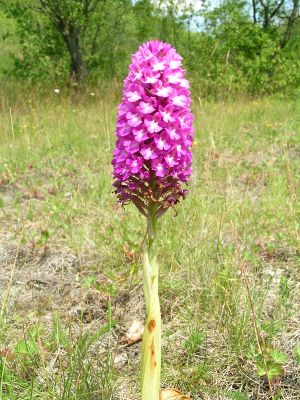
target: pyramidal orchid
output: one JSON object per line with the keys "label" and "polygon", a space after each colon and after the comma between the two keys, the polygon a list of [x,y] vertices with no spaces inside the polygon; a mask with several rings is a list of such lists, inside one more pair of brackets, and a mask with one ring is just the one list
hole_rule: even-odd
{"label": "pyramidal orchid", "polygon": [[191,166],[192,158],[191,147],[193,140],[193,116],[190,110],[190,98],[189,83],[185,78],[185,72],[181,65],[182,58],[171,45],[158,41],[149,41],[141,46],[132,57],[132,63],[129,67],[129,73],[125,80],[122,100],[118,108],[117,126],[116,133],[117,139],[112,163],[114,170],[114,184],[119,201],[124,205],[132,202],[147,220],[147,235],[144,246],[143,267],[143,280],[147,317],[142,346],[142,372],[141,376],[142,400],[158,400],[160,388],[161,352],[161,321],[158,291],[158,271],[156,241],[157,221],[168,209],[178,203],[189,192],[182,187],[188,181],[192,171]]}

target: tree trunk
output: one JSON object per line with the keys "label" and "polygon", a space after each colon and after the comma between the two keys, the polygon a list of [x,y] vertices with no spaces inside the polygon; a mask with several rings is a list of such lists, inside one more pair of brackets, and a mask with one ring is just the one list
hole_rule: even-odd
{"label": "tree trunk", "polygon": [[267,6],[265,6],[263,12],[264,15],[263,20],[263,28],[264,30],[268,30],[270,25],[270,18],[269,7]]}
{"label": "tree trunk", "polygon": [[291,13],[289,17],[288,18],[287,25],[282,39],[280,45],[281,49],[282,49],[286,46],[289,41],[293,29],[294,23],[299,16],[299,0],[293,0],[293,8]]}
{"label": "tree trunk", "polygon": [[257,5],[256,0],[252,0],[252,4],[253,18],[253,23],[256,24],[257,22]]}
{"label": "tree trunk", "polygon": [[70,76],[71,80],[79,83],[84,79],[85,73],[85,69],[82,50],[80,44],[79,36],[79,32],[75,29],[63,35],[70,55]]}

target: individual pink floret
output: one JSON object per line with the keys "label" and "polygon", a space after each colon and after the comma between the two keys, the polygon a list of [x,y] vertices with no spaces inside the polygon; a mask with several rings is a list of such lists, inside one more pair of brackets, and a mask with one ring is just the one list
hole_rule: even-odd
{"label": "individual pink floret", "polygon": [[173,114],[174,110],[174,109],[173,105],[169,104],[165,107],[161,106],[159,106],[159,110],[160,114],[161,115],[164,122],[168,124],[174,122],[175,122],[175,115]]}
{"label": "individual pink floret", "polygon": [[134,127],[132,131],[136,142],[137,141],[139,143],[143,142],[149,138],[148,132],[146,128],[142,125],[138,126],[140,127],[135,128]]}
{"label": "individual pink floret", "polygon": [[140,151],[144,159],[147,160],[154,159],[158,157],[157,149],[152,145],[142,145],[141,150],[142,151]]}
{"label": "individual pink floret", "polygon": [[178,162],[176,161],[174,156],[170,154],[168,154],[168,155],[164,157],[166,163],[170,168],[176,166],[174,165],[178,165]]}
{"label": "individual pink floret", "polygon": [[132,158],[130,159],[128,159],[128,164],[132,173],[135,174],[139,172],[143,166],[144,162],[143,158],[139,156],[132,156]]}
{"label": "individual pink floret", "polygon": [[151,166],[154,171],[156,171],[156,176],[159,177],[165,177],[168,171],[168,166],[164,162],[162,158],[160,158],[152,161]]}
{"label": "individual pink floret", "polygon": [[181,108],[190,106],[189,105],[189,101],[190,101],[187,95],[182,91],[173,91],[171,98],[171,102],[173,105]]}
{"label": "individual pink floret", "polygon": [[173,91],[172,87],[166,84],[165,86],[162,82],[163,81],[158,80],[156,84],[154,85],[153,92],[156,96],[165,98],[169,96],[172,92]]}
{"label": "individual pink floret", "polygon": [[154,115],[149,116],[144,119],[144,123],[147,129],[150,133],[154,133],[159,132],[163,129],[161,125],[160,126],[161,119],[158,113],[157,113]]}
{"label": "individual pink floret", "polygon": [[140,125],[142,123],[142,119],[140,114],[137,113],[127,112],[126,116],[128,124],[132,127],[136,127]]}
{"label": "individual pink floret", "polygon": [[179,130],[178,125],[176,126],[170,126],[165,128],[167,133],[168,133],[169,137],[171,140],[172,141],[178,141],[181,137],[179,133],[177,133],[181,131]]}
{"label": "individual pink floret", "polygon": [[156,57],[155,56],[151,58],[149,62],[151,67],[154,72],[161,71],[165,70],[166,66],[166,61],[164,60],[160,60]]}
{"label": "individual pink floret", "polygon": [[142,100],[139,104],[139,109],[142,114],[144,114],[144,115],[153,113],[155,111],[155,107],[152,107],[154,106],[150,103],[147,103],[143,101]]}
{"label": "individual pink floret", "polygon": [[164,72],[164,76],[165,76],[167,81],[171,84],[177,85],[177,84],[181,85],[180,84],[183,78],[184,74],[183,70],[178,70],[174,71],[174,70],[169,69]]}
{"label": "individual pink floret", "polygon": [[156,71],[155,71],[150,67],[146,67],[143,72],[143,74],[142,78],[143,82],[144,82],[148,84],[155,84],[158,80],[160,76],[160,72]]}
{"label": "individual pink floret", "polygon": [[169,150],[172,146],[167,135],[167,134],[162,133],[164,134],[155,134],[154,137],[154,141],[156,145],[156,147],[160,150]]}

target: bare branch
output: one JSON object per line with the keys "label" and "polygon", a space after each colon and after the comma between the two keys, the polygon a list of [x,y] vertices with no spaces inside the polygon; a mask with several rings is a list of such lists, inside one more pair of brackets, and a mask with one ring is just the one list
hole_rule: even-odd
{"label": "bare branch", "polygon": [[285,2],[285,0],[281,0],[278,5],[270,14],[270,17],[273,18],[280,10],[284,4]]}
{"label": "bare branch", "polygon": [[252,0],[252,4],[253,16],[253,21],[255,25],[257,22],[257,0]]}
{"label": "bare branch", "polygon": [[286,29],[284,33],[283,37],[281,41],[280,46],[282,49],[286,46],[290,39],[295,21],[299,18],[299,8],[300,0],[293,0],[293,6],[292,11],[288,18]]}

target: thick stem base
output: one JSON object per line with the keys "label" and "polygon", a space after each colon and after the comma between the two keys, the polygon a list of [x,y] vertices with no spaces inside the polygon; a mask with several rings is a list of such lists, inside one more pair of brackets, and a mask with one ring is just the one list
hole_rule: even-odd
{"label": "thick stem base", "polygon": [[143,275],[144,291],[147,315],[146,324],[143,337],[142,350],[142,372],[141,376],[142,400],[159,400],[160,386],[161,360],[161,321],[160,306],[158,292],[158,267],[156,253],[156,227],[157,219],[156,210],[150,210],[147,220],[147,243],[144,250],[143,265]]}

